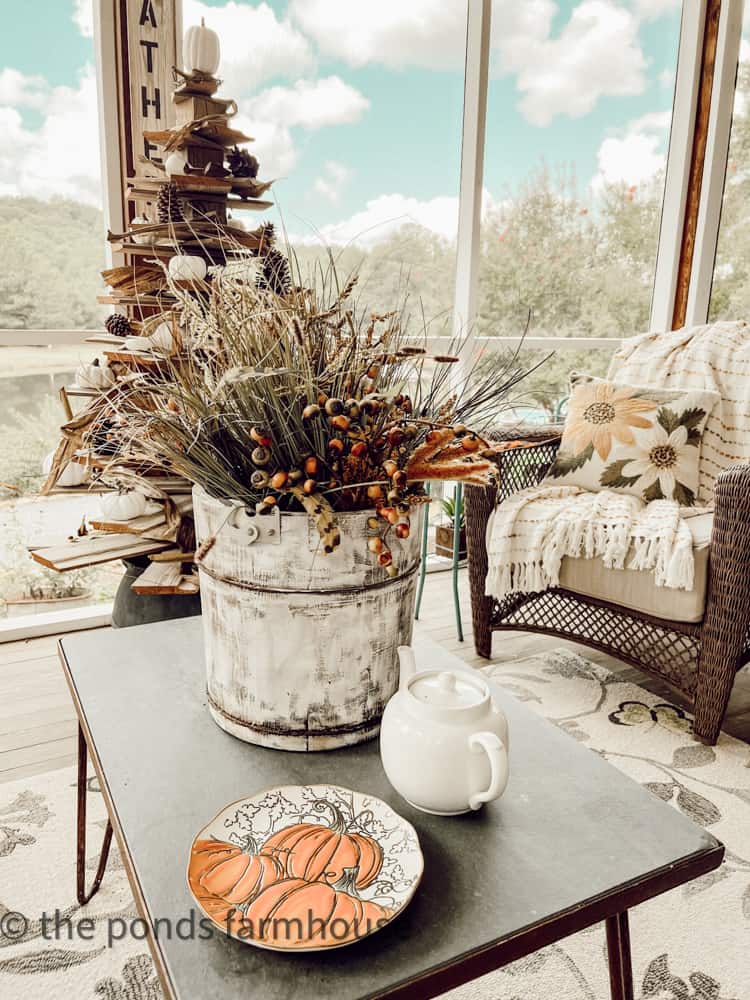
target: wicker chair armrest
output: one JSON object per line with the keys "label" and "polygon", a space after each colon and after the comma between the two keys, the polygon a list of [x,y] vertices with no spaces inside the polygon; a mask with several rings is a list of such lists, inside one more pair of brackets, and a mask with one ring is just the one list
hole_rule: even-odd
{"label": "wicker chair armrest", "polygon": [[558,441],[562,438],[563,424],[557,423],[555,424],[511,424],[494,427],[484,435],[488,441],[500,443],[510,441],[537,442]]}
{"label": "wicker chair armrest", "polygon": [[750,622],[750,463],[733,466],[721,473],[717,479],[714,498],[714,518],[710,546],[708,598],[704,626],[731,639],[732,653],[737,655],[746,644]]}

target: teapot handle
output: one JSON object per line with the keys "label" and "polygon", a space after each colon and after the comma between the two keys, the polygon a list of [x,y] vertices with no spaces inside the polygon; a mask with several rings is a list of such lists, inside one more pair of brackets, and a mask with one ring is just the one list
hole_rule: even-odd
{"label": "teapot handle", "polygon": [[417,672],[415,655],[413,649],[409,646],[403,645],[398,647],[398,653],[400,665],[399,686],[400,690],[404,690],[410,677]]}
{"label": "teapot handle", "polygon": [[470,749],[475,752],[485,751],[489,758],[491,769],[491,776],[489,788],[485,791],[471,795],[469,799],[469,805],[472,810],[478,810],[482,804],[500,797],[504,790],[508,779],[508,756],[506,748],[502,740],[493,732],[480,732],[471,734],[468,741]]}

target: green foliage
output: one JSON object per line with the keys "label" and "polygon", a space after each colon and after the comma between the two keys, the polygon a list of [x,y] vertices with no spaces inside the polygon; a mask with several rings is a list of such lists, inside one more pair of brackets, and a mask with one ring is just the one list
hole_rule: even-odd
{"label": "green foliage", "polygon": [[46,202],[31,198],[0,197],[0,243],[3,265],[0,269],[0,328],[17,329],[62,329],[95,328],[103,323],[104,309],[96,304],[96,297],[102,290],[100,271],[104,266],[104,229],[101,211],[89,206],[58,198]]}
{"label": "green foliage", "polygon": [[[443,512],[449,520],[451,527],[455,524],[456,509],[455,496],[451,496],[440,501],[440,506]],[[463,498],[461,498],[458,507],[459,525],[462,530],[465,526],[465,520]]]}
{"label": "green foliage", "polygon": [[625,488],[634,485],[640,477],[639,475],[630,477],[623,475],[623,469],[631,460],[631,458],[627,458],[610,463],[604,468],[600,476],[600,486],[611,488]]}
{"label": "green foliage", "polygon": [[587,447],[579,453],[575,454],[568,452],[558,451],[554,462],[549,470],[548,475],[557,478],[564,476],[579,469],[592,458],[594,450],[593,443],[589,443]]}
{"label": "green foliage", "polygon": [[[43,480],[41,465],[44,456],[56,447],[63,418],[59,401],[50,395],[40,396],[36,410],[29,414],[13,409],[5,412],[4,417],[6,421],[0,428],[0,494],[23,495],[34,493],[38,490]],[[7,486],[15,487],[8,492]]]}

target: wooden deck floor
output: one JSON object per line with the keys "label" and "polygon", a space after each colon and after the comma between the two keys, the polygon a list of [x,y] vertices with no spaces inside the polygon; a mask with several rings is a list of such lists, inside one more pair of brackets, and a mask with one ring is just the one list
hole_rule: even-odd
{"label": "wooden deck floor", "polygon": [[[0,645],[0,783],[70,765],[75,762],[76,730],[75,714],[57,657],[55,637],[48,637]],[[433,638],[474,666],[485,665],[487,661],[475,656],[472,639],[467,579],[462,571],[461,587],[465,641],[458,643],[454,621],[450,574],[430,574],[426,581],[420,624]],[[679,696],[661,682],[604,654],[555,639],[521,633],[505,633],[494,636],[493,662],[507,662],[541,650],[567,645],[593,660],[604,663],[624,677],[666,698],[679,702]],[[738,676],[730,704],[725,727],[726,731],[750,743],[750,673],[744,671]]]}

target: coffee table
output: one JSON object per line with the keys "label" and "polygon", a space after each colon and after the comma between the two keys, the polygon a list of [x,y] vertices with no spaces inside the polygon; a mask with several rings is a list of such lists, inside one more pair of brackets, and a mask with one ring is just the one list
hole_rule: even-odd
{"label": "coffee table", "polygon": [[[430,998],[605,919],[612,1000],[631,1000],[633,994],[627,913],[634,906],[719,866],[725,849],[717,840],[496,687],[492,693],[508,716],[511,736],[511,778],[504,797],[475,814],[449,818],[425,815],[412,808],[391,788],[380,766],[377,741],[341,750],[304,754],[253,747],[225,734],[210,718],[206,703],[200,618],[64,637],[60,644],[61,658],[80,719],[79,809],[85,813],[86,760],[89,753],[98,774],[112,827],[117,838],[139,910],[151,929],[149,942],[166,997],[183,1000],[255,997],[265,1000],[363,1000],[367,998]],[[222,936],[189,940],[154,933],[154,920],[165,917],[173,926],[194,907],[184,877],[192,837],[227,803],[272,785],[327,782],[365,791],[385,799],[417,828],[425,860],[423,881],[408,908],[381,932],[348,947],[327,952],[288,955],[262,950]],[[469,669],[442,648],[415,633],[417,665]],[[96,890],[106,865],[106,850],[92,890],[84,887],[85,823],[79,813],[79,893],[82,900]]]}

